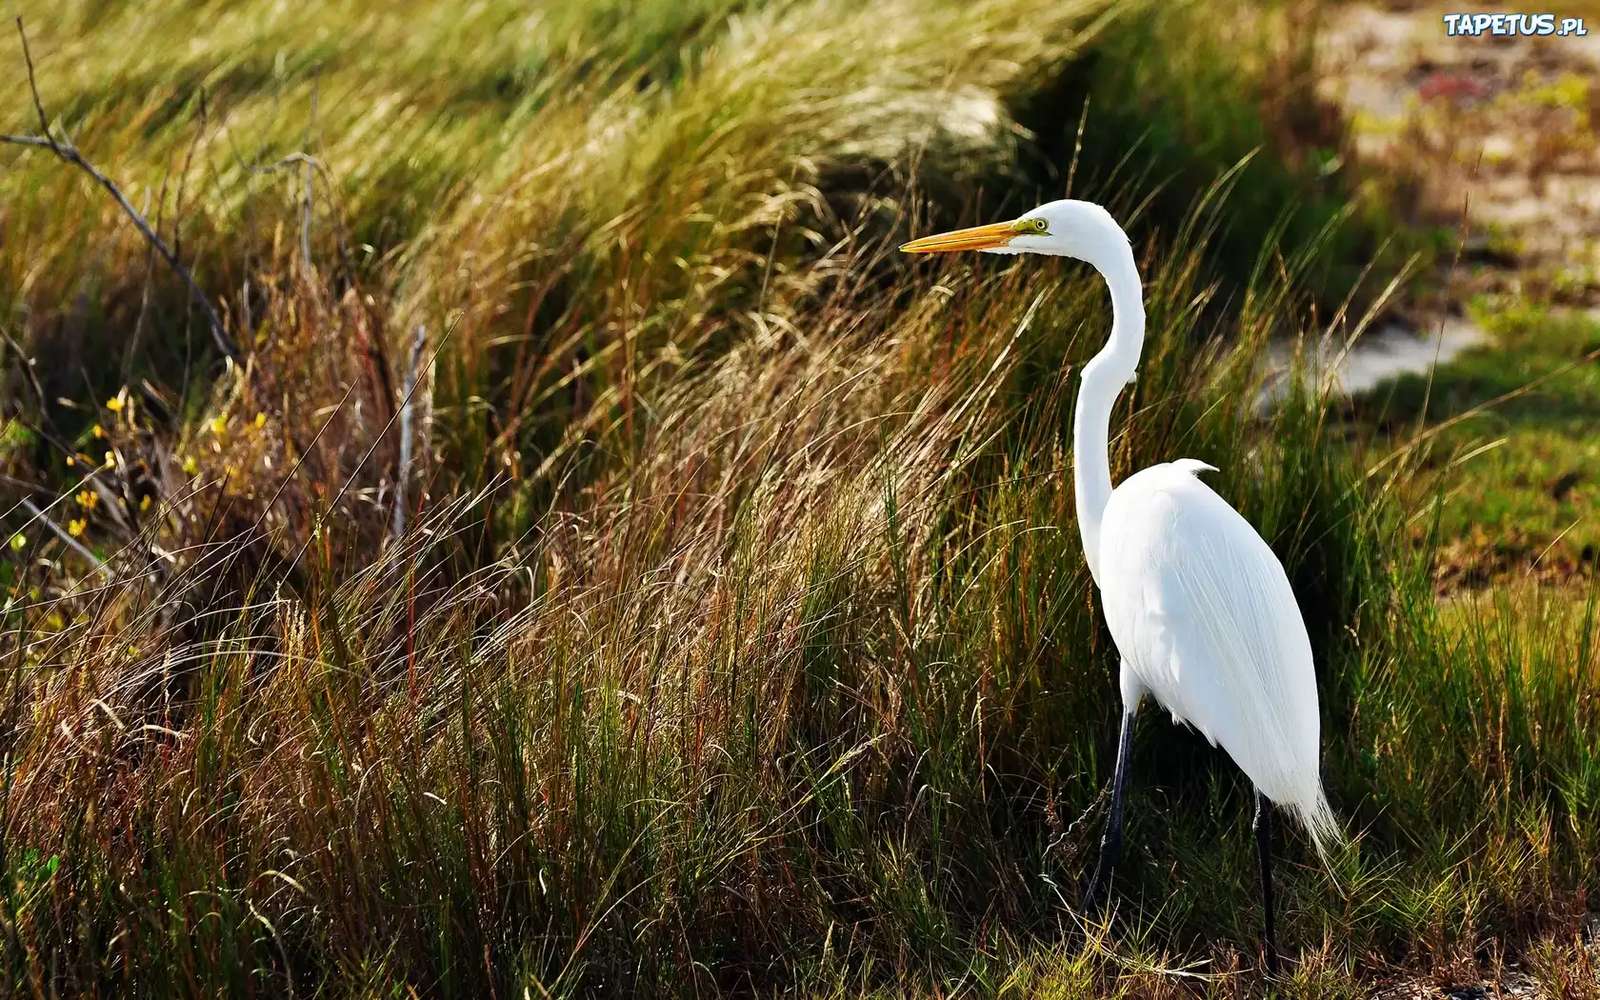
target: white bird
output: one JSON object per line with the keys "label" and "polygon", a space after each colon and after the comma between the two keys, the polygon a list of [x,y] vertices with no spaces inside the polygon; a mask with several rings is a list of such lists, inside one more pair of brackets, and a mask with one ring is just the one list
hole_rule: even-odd
{"label": "white bird", "polygon": [[1227,752],[1254,784],[1267,965],[1277,972],[1271,869],[1271,802],[1289,811],[1304,826],[1321,856],[1340,835],[1319,777],[1319,709],[1311,648],[1303,618],[1282,565],[1258,532],[1197,476],[1215,467],[1189,458],[1146,468],[1112,488],[1108,455],[1109,420],[1118,394],[1133,380],[1142,350],[1145,322],[1140,278],[1128,237],[1104,208],[1082,200],[1048,202],[1013,221],[943,233],[904,244],[903,252],[927,253],[969,250],[1066,256],[1091,264],[1108,284],[1114,316],[1109,341],[1084,367],[1073,421],[1076,512],[1085,556],[1121,659],[1120,684],[1123,712],[1108,821],[1099,862],[1084,899],[1085,909],[1096,907],[1121,848],[1124,792],[1134,717],[1146,694]]}

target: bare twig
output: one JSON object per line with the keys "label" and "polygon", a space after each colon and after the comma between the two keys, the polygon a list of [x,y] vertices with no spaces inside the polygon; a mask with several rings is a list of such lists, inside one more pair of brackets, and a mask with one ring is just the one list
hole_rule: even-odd
{"label": "bare twig", "polygon": [[[307,274],[311,273],[313,264],[311,250],[311,232],[313,208],[313,167],[311,158],[307,156],[302,166],[302,210],[301,241],[302,261]],[[314,83],[311,98],[310,120],[307,127],[306,146],[310,149],[316,125],[318,98],[318,85]]]}
{"label": "bare twig", "polygon": [[37,86],[33,61],[23,25],[22,17],[18,15],[16,19],[22,46],[29,85],[35,109],[39,118],[41,133],[47,137],[52,134]]}
{"label": "bare twig", "polygon": [[[270,164],[255,166],[243,164],[243,168],[252,174],[275,174],[299,165],[303,170],[302,183],[313,178],[320,181],[323,186],[327,212],[333,216],[331,229],[334,235],[341,264],[348,274],[354,270],[351,264],[345,224],[338,214],[338,207],[335,197],[336,184],[326,164],[314,156],[303,151],[293,151]],[[303,210],[308,212],[315,204],[315,184],[308,190],[303,189]],[[303,216],[303,229],[309,229],[310,216]],[[302,254],[309,255],[308,243],[302,245]]]}
{"label": "bare twig", "polygon": [[34,67],[27,41],[22,18],[18,15],[16,22],[22,44],[32,100],[40,121],[41,135],[0,134],[0,142],[47,150],[64,162],[83,171],[108,192],[144,237],[186,284],[193,299],[206,315],[214,341],[225,356],[235,363],[243,363],[243,354],[226,332],[215,309],[188,269],[111,179],[89,162],[70,141],[58,140],[50,125],[36,84]]}
{"label": "bare twig", "polygon": [[413,416],[415,405],[413,398],[418,379],[418,371],[426,341],[426,325],[418,324],[415,331],[403,383],[403,398],[400,414],[400,436],[392,533],[396,539],[404,534],[407,514],[407,486],[410,476],[413,452]]}
{"label": "bare twig", "polygon": [[[326,505],[325,510],[330,511],[335,510],[400,417],[400,412],[395,412],[374,439],[345,482]],[[288,564],[288,572],[296,571],[299,562],[316,537],[313,532],[308,534]],[[444,331],[427,362],[428,367],[431,372],[438,355],[450,338],[454,329],[454,321]],[[410,401],[408,397],[402,401],[402,411]]]}
{"label": "bare twig", "polygon": [[38,377],[33,360],[24,351],[20,344],[7,331],[0,331],[0,336],[16,357],[24,376],[35,395],[41,413],[49,412],[45,391]]}

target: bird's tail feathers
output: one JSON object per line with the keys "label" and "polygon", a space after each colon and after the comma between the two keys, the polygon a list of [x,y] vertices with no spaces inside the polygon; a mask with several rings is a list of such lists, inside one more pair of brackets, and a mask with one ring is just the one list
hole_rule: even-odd
{"label": "bird's tail feathers", "polygon": [[1328,802],[1319,780],[1310,794],[1285,805],[1308,834],[1325,870],[1337,886],[1339,881],[1333,853],[1347,843],[1346,835]]}

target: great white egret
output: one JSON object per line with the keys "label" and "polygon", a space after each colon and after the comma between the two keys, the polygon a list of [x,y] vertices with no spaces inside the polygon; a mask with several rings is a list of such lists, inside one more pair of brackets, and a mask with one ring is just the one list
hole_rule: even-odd
{"label": "great white egret", "polygon": [[1138,471],[1113,489],[1108,462],[1109,421],[1115,400],[1136,374],[1146,326],[1140,278],[1128,236],[1103,207],[1083,201],[1062,200],[1045,204],[1012,221],[947,232],[906,243],[903,252],[928,253],[970,250],[1067,256],[1093,265],[1109,286],[1113,315],[1109,341],[1083,368],[1074,421],[1075,508],[1086,559],[1121,659],[1120,688],[1123,710],[1108,821],[1096,869],[1084,898],[1085,910],[1096,907],[1120,852],[1128,761],[1135,714],[1146,694],[1227,752],[1253,783],[1268,970],[1277,972],[1272,883],[1270,803],[1285,808],[1307,829],[1320,855],[1339,834],[1319,776],[1319,711],[1311,649],[1304,622],[1281,562],[1249,523],[1197,477],[1215,467],[1186,458]]}

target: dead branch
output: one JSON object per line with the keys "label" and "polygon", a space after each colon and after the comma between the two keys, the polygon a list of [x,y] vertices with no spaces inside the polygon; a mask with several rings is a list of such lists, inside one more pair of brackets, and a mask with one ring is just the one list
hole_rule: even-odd
{"label": "dead branch", "polygon": [[36,84],[34,67],[24,28],[22,16],[17,16],[16,22],[22,45],[32,99],[40,124],[40,135],[0,134],[0,142],[49,151],[60,160],[81,170],[107,191],[143,236],[185,283],[193,299],[206,315],[214,341],[225,356],[235,363],[243,363],[243,354],[225,330],[215,309],[188,269],[111,179],[91,164],[69,140],[57,138],[51,126]]}
{"label": "dead branch", "polygon": [[404,376],[403,393],[400,415],[400,435],[392,534],[397,539],[405,533],[407,512],[407,486],[411,473],[413,449],[413,418],[415,403],[413,397],[417,387],[418,371],[426,341],[426,332],[424,324],[418,324],[410,350],[407,369]]}

